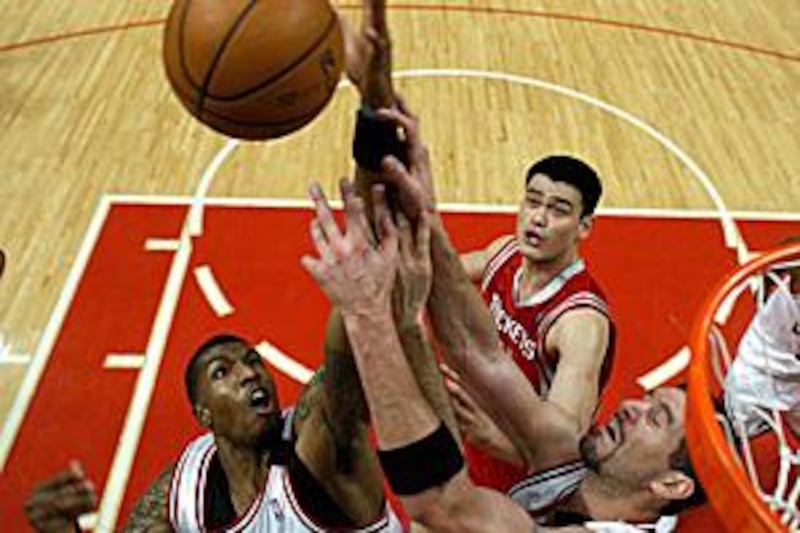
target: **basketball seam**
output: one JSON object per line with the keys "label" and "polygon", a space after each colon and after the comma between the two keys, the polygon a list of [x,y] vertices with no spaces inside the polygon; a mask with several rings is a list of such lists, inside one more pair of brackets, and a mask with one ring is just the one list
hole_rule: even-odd
{"label": "basketball seam", "polygon": [[218,102],[232,101],[246,97],[272,84],[293,70],[298,65],[305,61],[307,57],[311,55],[316,51],[320,44],[326,40],[330,34],[336,27],[337,17],[333,13],[325,30],[317,40],[292,63],[271,77],[263,81],[255,86],[240,93],[230,96],[216,96],[212,94],[208,94],[204,91],[203,96]]}
{"label": "basketball seam", "polygon": [[239,27],[256,4],[258,0],[251,0],[248,4],[237,17],[231,27],[221,41],[216,51],[213,59],[206,74],[206,77],[200,91],[198,103],[198,113],[203,113],[203,105],[207,95],[207,90],[212,78],[217,65],[221,58],[228,44]]}
{"label": "basketball seam", "polygon": [[281,126],[307,119],[317,114],[327,105],[329,98],[328,98],[318,106],[309,112],[298,115],[294,117],[278,121],[258,122],[243,121],[237,118],[230,117],[220,113],[207,109],[203,110],[204,114],[216,118],[230,122],[232,124],[247,127],[264,127]]}
{"label": "basketball seam", "polygon": [[201,86],[193,78],[186,63],[185,50],[185,41],[184,37],[185,33],[185,26],[188,15],[191,0],[186,0],[183,7],[183,11],[180,16],[180,22],[178,28],[178,52],[181,68],[186,79],[194,90],[201,90]]}

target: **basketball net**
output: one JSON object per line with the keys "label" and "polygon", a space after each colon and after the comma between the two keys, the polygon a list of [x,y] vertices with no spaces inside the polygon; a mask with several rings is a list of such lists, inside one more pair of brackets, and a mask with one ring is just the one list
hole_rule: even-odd
{"label": "basketball net", "polygon": [[721,283],[704,308],[693,331],[687,428],[690,449],[703,485],[722,522],[732,531],[800,531],[800,328],[800,291],[796,285],[793,292],[789,271],[800,268],[800,246],[794,245],[763,256],[745,265]]}

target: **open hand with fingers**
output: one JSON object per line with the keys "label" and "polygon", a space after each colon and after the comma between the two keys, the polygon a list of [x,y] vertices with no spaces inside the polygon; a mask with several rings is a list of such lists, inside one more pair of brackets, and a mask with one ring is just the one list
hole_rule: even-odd
{"label": "open hand with fingers", "polygon": [[319,257],[304,256],[301,260],[303,265],[315,279],[332,303],[340,308],[342,315],[369,315],[389,310],[391,293],[398,266],[398,235],[386,202],[384,185],[373,186],[373,199],[379,242],[372,242],[370,231],[364,211],[364,203],[355,193],[353,186],[349,181],[343,180],[340,185],[345,211],[344,233],[337,224],[330,207],[319,185],[314,183],[310,188],[310,195],[316,210],[316,216],[311,223],[311,236]]}
{"label": "open hand with fingers", "polygon": [[520,466],[524,464],[522,457],[510,439],[495,423],[490,416],[477,402],[469,388],[462,380],[458,373],[445,364],[440,364],[441,369],[445,378],[445,385],[450,395],[456,420],[463,437],[476,446],[489,452],[494,456]]}
{"label": "open hand with fingers", "polygon": [[50,533],[73,532],[77,530],[76,520],[80,515],[95,510],[97,503],[97,498],[94,485],[87,477],[80,463],[72,462],[67,470],[63,471],[42,483],[34,491],[25,504],[25,511],[31,525],[36,531]]}
{"label": "open hand with fingers", "polygon": [[393,294],[393,309],[395,316],[395,321],[399,327],[421,324],[423,315],[431,288],[433,271],[430,253],[430,227],[427,213],[423,213],[418,219],[414,229],[408,218],[401,212],[396,213],[399,242],[399,259],[397,279]]}

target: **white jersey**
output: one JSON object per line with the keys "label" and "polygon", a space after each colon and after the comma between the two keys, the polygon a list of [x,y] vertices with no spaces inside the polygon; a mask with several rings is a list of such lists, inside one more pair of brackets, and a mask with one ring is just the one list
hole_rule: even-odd
{"label": "white jersey", "polygon": [[[213,530],[234,533],[283,533],[324,532],[330,530],[303,511],[299,504],[286,465],[271,465],[263,490],[246,511],[224,528]],[[174,471],[169,494],[169,519],[174,530],[180,532],[199,532],[211,529],[206,525],[207,513],[204,507],[207,500],[209,466],[216,452],[216,447],[212,434],[208,433],[197,438],[187,445]],[[397,517],[387,505],[385,512],[378,520],[369,526],[360,529],[336,530],[341,531],[371,533],[401,533],[403,529]]]}
{"label": "white jersey", "polygon": [[511,487],[508,492],[509,497],[516,503],[524,508],[538,521],[544,521],[549,515],[567,502],[577,491],[587,472],[585,464],[581,461],[575,461],[539,472],[527,478]]}
{"label": "white jersey", "polygon": [[759,408],[774,409],[784,412],[788,419],[796,419],[800,413],[800,295],[790,295],[779,287],[773,291],[762,308],[757,311],[741,340],[736,357],[725,379],[725,401],[728,414],[744,423],[748,434],[755,434],[763,430],[763,415],[759,415]]}
{"label": "white jersey", "polygon": [[513,501],[527,510],[537,522],[543,525],[562,526],[579,524],[589,530],[604,533],[638,533],[644,531],[659,533],[670,533],[676,530],[677,516],[661,516],[654,524],[629,524],[624,522],[602,521],[594,521],[585,516],[576,522],[559,523],[557,511],[564,509],[568,502],[578,491],[587,473],[587,468],[582,461],[575,461],[539,472],[513,486],[508,493]]}

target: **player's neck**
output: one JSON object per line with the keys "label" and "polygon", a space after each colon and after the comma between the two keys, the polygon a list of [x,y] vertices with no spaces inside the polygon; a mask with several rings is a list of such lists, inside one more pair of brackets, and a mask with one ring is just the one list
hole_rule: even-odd
{"label": "player's neck", "polygon": [[568,504],[569,510],[587,516],[596,521],[622,521],[632,523],[646,523],[657,519],[658,515],[649,511],[645,495],[638,492],[632,492],[616,485],[615,483],[594,472],[589,472],[576,493],[570,500]]}
{"label": "player's neck", "polygon": [[574,250],[550,261],[534,261],[525,257],[522,258],[519,290],[520,292],[519,296],[523,299],[527,298],[538,292],[571,265],[580,258],[577,250]]}
{"label": "player's neck", "polygon": [[216,438],[217,453],[228,483],[231,500],[237,515],[241,515],[250,505],[263,488],[268,469],[269,452],[265,452],[257,447],[251,446],[238,446],[225,439]]}

